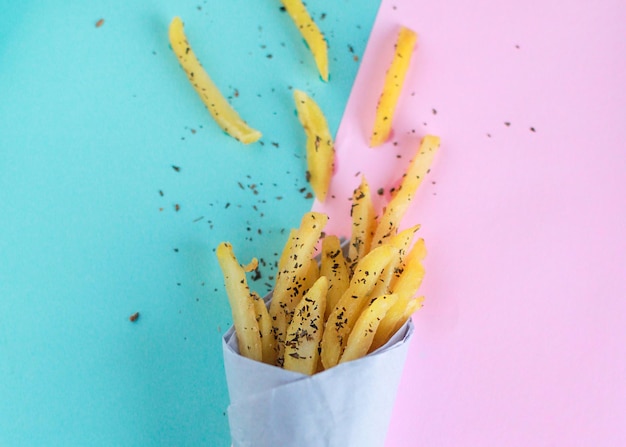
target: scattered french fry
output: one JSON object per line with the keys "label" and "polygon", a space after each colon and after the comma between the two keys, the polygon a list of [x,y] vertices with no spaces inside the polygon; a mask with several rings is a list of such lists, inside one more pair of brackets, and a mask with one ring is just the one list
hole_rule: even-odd
{"label": "scattered french fry", "polygon": [[183,22],[179,17],[175,17],[171,22],[169,29],[169,38],[171,46],[190,82],[208,109],[213,118],[222,129],[234,138],[246,144],[255,142],[261,138],[262,134],[248,125],[231,106],[202,66],[191,47],[185,34]]}
{"label": "scattered french fry", "polygon": [[398,295],[392,294],[390,295],[383,295],[372,298],[356,322],[350,334],[344,351],[340,359],[339,363],[341,363],[357,359],[366,355],[373,341],[380,323],[384,319],[385,315],[398,299]]}
{"label": "scattered french fry", "polygon": [[231,243],[223,242],[217,247],[216,255],[224,277],[225,286],[233,317],[233,321],[241,354],[253,360],[262,361],[262,347],[259,326],[256,319],[255,307],[253,301],[243,268],[236,258]]}
{"label": "scattered french fry", "polygon": [[377,147],[384,143],[389,137],[396,107],[410,63],[414,47],[417,41],[417,34],[413,31],[405,27],[401,27],[398,34],[395,46],[395,51],[393,59],[387,71],[382,92],[377,105],[374,125],[372,134],[370,140],[370,147]]}
{"label": "scattered french fry", "polygon": [[324,328],[324,317],[328,284],[328,279],[322,275],[312,286],[303,297],[295,309],[293,318],[288,328],[285,343],[284,368],[289,370],[311,375],[317,372],[319,360],[319,344],[321,340]]}
{"label": "scattered french fry", "polygon": [[297,27],[313,55],[317,67],[320,75],[323,81],[327,82],[329,78],[328,57],[328,51],[326,39],[312,18],[301,0],[281,0],[285,9]]}
{"label": "scattered french fry", "polygon": [[429,171],[436,153],[440,145],[440,141],[439,137],[428,135],[421,140],[416,156],[412,160],[406,172],[398,189],[395,193],[380,219],[377,226],[373,239],[372,246],[375,247],[383,243],[390,237],[396,234],[399,225],[413,199],[416,192],[424,177]]}
{"label": "scattered french fry", "polygon": [[306,146],[306,150],[308,173],[309,181],[317,199],[321,202],[325,201],[333,172],[335,153],[333,139],[331,134],[325,117],[322,111],[316,102],[304,92],[300,90],[294,90],[294,99],[298,116],[307,137]]}

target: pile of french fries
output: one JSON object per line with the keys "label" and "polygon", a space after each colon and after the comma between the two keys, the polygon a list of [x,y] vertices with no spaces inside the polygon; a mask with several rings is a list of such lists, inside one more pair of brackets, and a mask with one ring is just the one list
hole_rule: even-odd
{"label": "pile of french fries", "polygon": [[399,186],[380,216],[376,216],[369,187],[364,176],[354,192],[351,214],[352,226],[350,238],[343,245],[337,236],[323,233],[329,216],[318,212],[309,212],[304,215],[298,228],[291,231],[278,263],[278,270],[270,306],[248,287],[246,267],[239,262],[230,243],[222,242],[215,252],[224,277],[226,290],[231,307],[240,354],[252,359],[309,375],[364,356],[384,345],[423,303],[423,297],[416,297],[424,275],[423,259],[427,256],[424,240],[420,238],[414,241],[419,225],[400,230],[400,224],[419,186],[429,170],[440,144],[439,137],[428,135],[422,139],[417,153],[410,163]]}

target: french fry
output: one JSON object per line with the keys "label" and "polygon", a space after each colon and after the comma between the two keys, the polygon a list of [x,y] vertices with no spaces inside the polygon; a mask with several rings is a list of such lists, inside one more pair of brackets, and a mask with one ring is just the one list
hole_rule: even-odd
{"label": "french fry", "polygon": [[321,344],[321,357],[324,368],[329,369],[337,364],[346,345],[349,334],[363,308],[367,303],[367,299],[376,282],[384,269],[399,251],[390,245],[382,245],[364,256],[357,265],[349,286],[340,299],[326,321],[325,328]]}
{"label": "french fry", "polygon": [[308,173],[309,180],[316,197],[320,202],[324,202],[328,191],[333,171],[335,151],[332,137],[325,116],[315,101],[304,92],[300,90],[294,90],[294,99],[299,120],[303,127],[307,138],[306,146],[306,150]]}
{"label": "french fry", "polygon": [[350,274],[348,266],[341,247],[341,243],[338,237],[333,235],[328,235],[323,238],[322,243],[320,267],[320,276],[324,276],[328,278],[329,283],[325,316],[326,319],[350,284]]}
{"label": "french fry", "polygon": [[225,286],[231,309],[240,352],[244,356],[257,361],[262,361],[262,347],[259,326],[257,322],[254,304],[247,282],[244,270],[236,258],[231,243],[223,242],[216,248],[216,255],[224,277]]}
{"label": "french fry", "polygon": [[416,225],[409,227],[402,231],[394,235],[389,237],[386,242],[392,245],[400,250],[400,255],[403,259],[405,255],[410,246],[414,236],[421,226],[417,223]]}
{"label": "french fry", "polygon": [[384,345],[402,326],[411,316],[414,312],[423,306],[424,297],[406,299],[406,297],[399,297],[393,306],[389,309],[380,323],[377,329],[368,352],[372,352]]}
{"label": "french fry", "polygon": [[252,295],[255,313],[255,317],[258,325],[261,338],[262,350],[262,362],[268,363],[272,357],[270,340],[271,342],[271,334],[272,324],[266,304],[258,294],[252,292]]}
{"label": "french fry", "polygon": [[413,199],[416,192],[424,177],[429,171],[436,153],[440,145],[440,140],[438,136],[427,135],[421,141],[417,154],[412,160],[406,172],[398,189],[387,206],[377,225],[373,238],[372,246],[375,247],[383,243],[390,237],[396,234],[399,225]]}
{"label": "french fry", "polygon": [[291,251],[293,247],[294,241],[298,233],[296,229],[291,229],[288,237],[278,262],[278,271],[282,271],[285,267],[287,261],[288,261]]}
{"label": "french fry", "polygon": [[351,220],[352,224],[351,231],[351,237],[349,245],[348,258],[350,263],[354,264],[366,254],[370,250],[372,238],[376,227],[376,215],[369,186],[364,176],[362,176],[360,185],[354,190],[352,198],[351,215]]}
{"label": "french fry", "polygon": [[313,55],[317,67],[320,75],[323,81],[327,82],[329,78],[327,42],[319,28],[315,23],[301,0],[281,0],[285,9],[297,27]]}
{"label": "french fry", "polygon": [[416,294],[422,282],[425,272],[422,262],[425,254],[423,239],[419,239],[414,245],[409,253],[405,258],[404,263],[398,276],[391,286],[391,291],[408,300]]}
{"label": "french fry", "polygon": [[356,322],[350,334],[344,351],[340,359],[339,363],[341,363],[357,359],[366,355],[373,341],[380,323],[384,319],[385,315],[398,299],[398,295],[392,294],[390,295],[383,295],[372,298]]}
{"label": "french fry", "polygon": [[175,17],[171,22],[169,29],[169,38],[171,46],[190,82],[208,109],[213,118],[222,129],[234,138],[245,144],[253,143],[260,139],[262,135],[259,131],[248,126],[228,102],[200,63],[192,49],[185,35],[183,22],[179,17]]}
{"label": "french fry", "polygon": [[402,264],[398,269],[391,282],[390,289],[399,294],[413,296],[417,291],[420,285],[425,272],[421,263],[426,255],[426,251],[424,239],[420,238],[413,245],[408,254],[406,254],[402,260]]}
{"label": "french fry", "polygon": [[391,284],[397,272],[400,267],[401,260],[400,251],[398,251],[384,268],[382,272],[370,293],[370,297],[375,297],[383,295],[388,294]]}
{"label": "french fry", "polygon": [[284,363],[283,368],[312,376],[317,371],[319,360],[319,344],[322,338],[328,285],[327,277],[321,276],[306,293],[295,309],[293,318],[288,328],[285,342]]}
{"label": "french fry", "polygon": [[299,228],[291,241],[286,244],[289,254],[283,262],[284,266],[278,273],[269,312],[272,320],[272,338],[271,343],[274,356],[273,363],[282,366],[286,331],[292,317],[294,309],[304,292],[303,285],[307,280],[310,267],[308,260],[312,258],[316,244],[320,237],[323,229],[327,222],[328,216],[322,213],[314,212],[308,212],[303,217]]}
{"label": "french fry", "polygon": [[307,271],[304,281],[301,288],[301,296],[317,281],[320,276],[320,267],[316,259],[312,258],[308,260]]}
{"label": "french fry", "polygon": [[383,89],[377,105],[374,125],[372,134],[370,140],[370,147],[376,147],[384,143],[388,138],[390,134],[393,118],[398,101],[410,63],[414,47],[417,41],[417,34],[413,31],[405,27],[401,27],[398,34],[395,46],[395,51],[393,59],[386,73]]}

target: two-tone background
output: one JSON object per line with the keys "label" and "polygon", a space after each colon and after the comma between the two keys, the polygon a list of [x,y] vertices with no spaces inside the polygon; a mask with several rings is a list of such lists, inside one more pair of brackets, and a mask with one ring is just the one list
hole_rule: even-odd
{"label": "two-tone background", "polygon": [[[4,2],[0,2],[0,446],[229,445],[226,389],[221,356],[221,336],[232,323],[213,249],[222,239],[231,241],[242,260],[257,256],[263,262],[253,286],[261,295],[271,288],[275,262],[290,228],[313,206],[331,214],[329,229],[344,235],[349,227],[349,195],[365,173],[381,206],[425,133],[441,135],[442,149],[405,222],[420,224],[428,249],[425,306],[414,318],[417,327],[388,436],[387,446],[612,446],[626,443],[626,432],[621,423],[626,413],[626,310],[625,91],[626,65],[625,5],[615,0],[595,2],[523,1],[310,1],[306,3],[330,43],[330,83],[320,81],[307,49],[278,1],[184,1]],[[189,85],[167,42],[167,26],[175,14],[182,18],[195,53],[243,117],[265,134],[260,143],[245,147],[220,132]],[[328,202],[322,205],[312,200],[305,175],[304,138],[291,101],[294,87],[310,92],[325,110],[337,142],[337,167]],[[411,26],[420,36],[389,144],[375,150],[366,147],[374,110],[398,25]]]}

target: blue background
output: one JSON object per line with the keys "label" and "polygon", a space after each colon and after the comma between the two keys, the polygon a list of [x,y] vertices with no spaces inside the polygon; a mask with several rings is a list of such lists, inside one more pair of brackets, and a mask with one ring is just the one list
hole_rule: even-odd
{"label": "blue background", "polygon": [[[327,114],[332,131],[336,131],[360,62],[378,7],[378,1],[337,0],[309,1],[309,8],[330,42],[330,84],[323,83],[299,34],[278,1],[158,1],[129,2],[118,0],[0,2],[0,446],[112,445],[228,445],[227,396],[221,353],[221,337],[232,321],[213,250],[221,240],[230,240],[243,263],[256,256],[262,259],[261,278],[251,284],[262,295],[271,287],[274,264],[288,232],[313,204],[305,177],[304,135],[293,110],[292,87],[312,93]],[[184,20],[189,41],[208,72],[243,117],[264,134],[261,142],[246,147],[220,132],[188,82],[168,44],[167,27],[176,14]],[[141,315],[134,324],[128,319],[135,311]]]}

